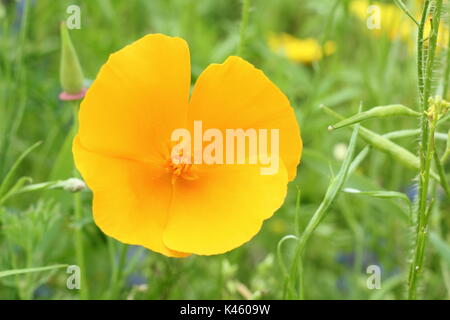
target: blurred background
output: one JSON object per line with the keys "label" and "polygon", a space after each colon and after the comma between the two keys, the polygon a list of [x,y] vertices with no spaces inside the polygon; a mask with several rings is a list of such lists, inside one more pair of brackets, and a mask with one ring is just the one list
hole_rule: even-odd
{"label": "blurred background", "polygon": [[[91,298],[154,299],[282,299],[284,282],[276,246],[285,235],[294,234],[297,194],[301,190],[300,225],[305,225],[322,200],[331,177],[336,174],[345,156],[351,131],[344,129],[329,133],[327,127],[337,121],[318,107],[323,104],[348,117],[356,112],[361,101],[365,107],[400,103],[417,110],[417,74],[415,47],[415,25],[391,1],[375,2],[382,6],[381,29],[371,30],[366,26],[368,1],[350,0],[252,0],[243,56],[266,74],[288,97],[295,110],[302,132],[304,151],[297,179],[290,184],[288,198],[283,206],[252,241],[224,255],[208,257],[194,256],[184,259],[171,259],[138,247],[130,247],[124,251],[121,244],[103,235],[91,220],[91,192],[82,192],[83,221],[74,223],[71,194],[63,190],[44,190],[16,195],[0,203],[0,271],[60,264],[76,264],[73,234],[75,228],[83,228],[85,247],[85,261]],[[60,23],[68,18],[67,6],[78,5],[81,10],[81,28],[69,30],[88,83],[93,79],[110,54],[148,33],[161,33],[184,38],[190,45],[193,83],[209,64],[222,62],[230,55],[236,54],[239,41],[242,2],[238,0],[99,0],[95,1],[55,0],[0,1],[0,179],[4,179],[23,151],[39,141],[43,142],[24,158],[14,175],[13,181],[28,176],[27,184],[67,179],[73,177],[70,149],[72,110],[68,103],[59,100]],[[379,199],[342,193],[308,243],[304,259],[304,294],[306,299],[400,299],[405,297],[408,264],[411,254],[413,235],[408,219],[408,207],[397,199]],[[414,179],[417,172],[406,168],[384,153],[371,150],[368,156],[346,183],[346,187],[364,190],[389,190],[403,192],[413,199],[416,192]],[[78,299],[79,293],[66,287],[67,274],[64,268],[0,278],[0,299]],[[445,274],[449,273],[447,231],[450,221],[448,199],[432,217],[431,226],[440,232],[439,246],[429,243],[422,295],[430,299],[447,299],[450,292]],[[418,128],[418,122],[412,118],[394,118],[368,122],[365,126],[381,134],[396,130]],[[382,272],[382,290],[369,290],[366,285],[368,265],[380,265]],[[286,264],[292,259],[295,241],[286,241],[283,245],[281,257]],[[417,135],[395,140],[413,152],[417,152]],[[404,1],[413,11],[419,13],[420,1]],[[119,277],[113,266],[121,262],[123,271]],[[439,54],[445,57],[447,44],[443,40]],[[361,139],[358,143],[358,151],[365,146]]]}

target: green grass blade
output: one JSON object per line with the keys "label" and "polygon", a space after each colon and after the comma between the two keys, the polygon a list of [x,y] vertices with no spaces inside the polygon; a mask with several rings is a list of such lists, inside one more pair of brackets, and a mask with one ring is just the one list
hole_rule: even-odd
{"label": "green grass blade", "polygon": [[365,196],[381,199],[396,199],[400,200],[406,204],[408,208],[408,218],[412,223],[412,204],[410,200],[406,194],[401,192],[393,191],[378,190],[370,191],[362,191],[357,189],[349,188],[345,188],[343,191],[347,193]]}
{"label": "green grass blade", "polygon": [[402,9],[409,18],[419,27],[420,25],[419,23],[414,16],[409,10],[403,2],[402,0],[394,0],[395,4],[401,9]]}
{"label": "green grass blade", "polygon": [[42,143],[41,141],[38,141],[23,152],[16,160],[9,171],[8,172],[2,182],[0,186],[0,196],[4,194],[8,186],[13,178],[15,173],[22,162],[28,155]]}
{"label": "green grass blade", "polygon": [[57,264],[59,265],[55,265],[43,267],[34,268],[18,269],[8,270],[4,271],[0,271],[0,278],[16,275],[31,273],[39,272],[57,269],[60,268],[64,268],[68,266],[67,264]]}

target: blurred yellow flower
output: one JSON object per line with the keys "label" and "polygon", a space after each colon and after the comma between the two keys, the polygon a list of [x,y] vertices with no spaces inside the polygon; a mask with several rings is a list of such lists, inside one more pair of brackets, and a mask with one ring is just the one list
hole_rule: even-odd
{"label": "blurred yellow flower", "polygon": [[[392,40],[396,40],[398,39],[407,41],[412,38],[412,35],[415,29],[414,23],[406,16],[402,10],[395,5],[378,2],[372,2],[365,0],[353,0],[350,5],[350,12],[366,23],[370,19],[380,19],[379,24],[379,28],[375,28],[369,31],[373,31],[376,36],[385,35]],[[376,15],[376,11],[369,10],[373,7],[378,9],[379,15]]]}
{"label": "blurred yellow flower", "polygon": [[[387,4],[379,2],[370,2],[366,0],[353,0],[350,5],[350,11],[361,20],[366,22],[370,19],[376,18],[374,12],[369,9],[372,6],[376,6],[379,8],[380,28],[372,30],[376,36],[380,36],[381,34],[385,34],[392,40],[400,39],[408,43],[412,48],[415,43],[415,34],[418,30],[413,21],[410,20],[402,10],[393,4]],[[447,24],[441,24],[438,37],[438,47],[444,48],[448,46],[449,29]],[[422,6],[423,6],[422,1],[416,1],[415,5],[412,9],[413,14],[419,22],[420,19]],[[425,24],[424,35],[425,40],[429,36],[431,25],[430,20]]]}
{"label": "blurred yellow flower", "polygon": [[[438,53],[441,48],[447,48],[448,46],[449,32],[449,28],[447,24],[441,23],[439,27],[438,37],[437,42],[437,49]],[[429,38],[430,34],[431,26],[431,22],[429,21],[425,24],[424,33],[424,37],[425,39]],[[428,41],[424,43],[426,47],[428,45]]]}
{"label": "blurred yellow flower", "polygon": [[323,55],[332,55],[336,50],[336,44],[332,41],[327,41],[322,49],[321,46],[317,40],[313,38],[309,38],[301,39],[285,33],[280,34],[273,34],[269,36],[268,43],[271,50],[278,53],[284,54],[289,60],[302,63],[309,64],[322,59]]}

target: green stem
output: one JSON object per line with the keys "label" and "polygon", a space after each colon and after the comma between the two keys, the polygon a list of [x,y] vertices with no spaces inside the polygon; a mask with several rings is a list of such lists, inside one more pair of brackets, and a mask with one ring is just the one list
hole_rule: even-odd
{"label": "green stem", "polygon": [[440,20],[441,13],[442,7],[442,0],[436,0],[436,6],[435,10],[433,14],[433,19],[431,23],[431,27],[428,53],[427,56],[427,61],[425,72],[425,79],[423,79],[424,83],[422,105],[422,111],[426,111],[428,107],[428,98],[430,97],[431,87],[435,57]]}
{"label": "green stem", "polygon": [[76,227],[75,228],[75,247],[77,263],[81,271],[81,281],[80,296],[82,300],[89,300],[89,294],[88,283],[87,281],[84,254],[83,236],[82,229],[82,213],[81,194],[82,193],[78,192],[73,195],[74,206],[75,216],[74,214]]}
{"label": "green stem", "polygon": [[117,266],[112,285],[111,292],[111,299],[118,299],[120,293],[121,285],[123,282],[123,277],[125,264],[126,260],[126,256],[128,248],[128,244],[121,244],[121,246],[119,254],[119,258]]}
{"label": "green stem", "polygon": [[109,298],[111,294],[114,283],[114,281],[117,277],[118,271],[116,260],[116,248],[115,241],[113,238],[109,237],[107,239],[107,243],[110,261],[111,271],[109,289],[109,293],[105,294],[105,298]]}
{"label": "green stem", "polygon": [[421,178],[422,182],[422,192],[420,195],[418,216],[416,247],[415,246],[413,261],[410,267],[409,288],[408,298],[415,300],[417,297],[417,291],[418,279],[423,269],[424,257],[424,252],[429,219],[429,214],[431,211],[431,204],[427,205],[427,200],[429,185],[429,174],[433,157],[434,157],[434,140],[435,122],[432,122],[431,125],[427,143],[428,147],[426,153],[424,174]]}
{"label": "green stem", "polygon": [[[306,244],[315,230],[323,219],[338,195],[347,179],[349,171],[352,161],[355,149],[356,141],[358,136],[360,125],[356,125],[353,131],[346,157],[337,176],[333,177],[323,200],[309,221],[304,231],[298,241],[290,271],[290,279],[295,279],[298,271],[302,275],[304,271],[298,269],[301,265],[304,251]],[[293,287],[292,281],[288,281],[288,288],[292,291],[296,291]],[[304,293],[300,291],[299,297],[303,297]]]}
{"label": "green stem", "polygon": [[[81,192],[76,192],[73,196],[74,219],[75,221],[75,247],[77,264],[81,271],[81,279],[80,298],[83,300],[89,300],[89,290],[86,273],[87,271],[85,261],[84,247],[83,234],[83,225],[82,203]],[[78,110],[78,103],[74,103],[72,107],[73,109],[73,132],[75,133],[78,128],[77,118]],[[79,175],[75,166],[73,169],[73,173],[75,177]]]}
{"label": "green stem", "polygon": [[424,40],[424,30],[427,18],[429,5],[431,0],[426,0],[424,6],[423,12],[418,30],[417,49],[417,65],[418,79],[418,83],[419,93],[421,102],[423,98],[424,80],[423,74],[424,70],[423,68],[424,56],[423,44]]}
{"label": "green stem", "polygon": [[423,270],[424,256],[429,214],[431,205],[428,205],[427,200],[429,188],[431,167],[434,151],[434,137],[437,117],[431,114],[432,120],[428,120],[427,110],[429,109],[429,99],[431,91],[431,83],[433,76],[433,69],[442,5],[442,0],[436,0],[436,4],[431,27],[428,52],[426,62],[425,76],[423,73],[422,62],[423,56],[423,31],[428,12],[429,0],[427,0],[423,12],[418,37],[418,64],[419,88],[423,82],[423,93],[421,97],[422,112],[421,123],[420,164],[418,195],[419,197],[419,203],[417,209],[417,215],[416,240],[413,258],[410,268],[408,283],[408,298],[414,301],[417,297],[417,293],[418,279]]}
{"label": "green stem", "polygon": [[304,300],[305,298],[304,287],[305,289],[304,276],[304,267],[302,258],[299,258],[298,273],[299,284],[299,288],[298,299],[300,300]]}
{"label": "green stem", "polygon": [[240,40],[238,49],[237,54],[239,56],[243,56],[245,48],[246,36],[246,32],[248,24],[249,17],[250,1],[251,0],[243,0],[240,29]]}

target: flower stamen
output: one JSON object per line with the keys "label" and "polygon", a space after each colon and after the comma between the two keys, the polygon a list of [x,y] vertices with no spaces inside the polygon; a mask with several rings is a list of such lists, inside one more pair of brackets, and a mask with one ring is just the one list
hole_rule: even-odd
{"label": "flower stamen", "polygon": [[172,175],[172,184],[174,184],[178,177],[180,177],[186,180],[194,180],[198,179],[198,175],[194,171],[191,157],[187,156],[188,155],[183,155],[183,151],[181,149],[173,155],[171,157],[167,162],[166,167],[167,172]]}

